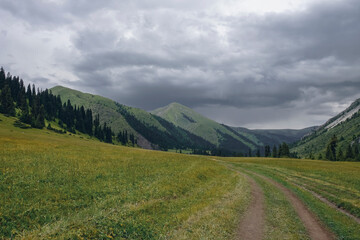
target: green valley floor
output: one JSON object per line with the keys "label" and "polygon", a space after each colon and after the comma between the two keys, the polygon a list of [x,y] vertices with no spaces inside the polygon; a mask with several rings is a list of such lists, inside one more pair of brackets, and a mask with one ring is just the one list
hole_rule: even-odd
{"label": "green valley floor", "polygon": [[15,119],[0,115],[0,239],[250,239],[360,239],[360,164],[347,162],[338,163],[311,160],[256,158],[224,158],[171,153],[124,147],[101,143],[84,135],[59,134],[48,130],[22,129],[14,126]]}

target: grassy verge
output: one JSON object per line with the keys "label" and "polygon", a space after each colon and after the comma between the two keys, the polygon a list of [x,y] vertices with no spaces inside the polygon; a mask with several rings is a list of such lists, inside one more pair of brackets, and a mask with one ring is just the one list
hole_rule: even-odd
{"label": "grassy verge", "polygon": [[239,215],[238,211],[243,209],[249,199],[246,180],[215,162],[209,161],[202,157],[151,151],[104,144],[91,139],[83,139],[78,136],[55,133],[47,130],[25,129],[13,127],[14,119],[1,116],[0,134],[0,238],[51,239],[169,239],[173,236],[184,236],[188,239],[198,239],[200,235],[210,239],[231,239]]}

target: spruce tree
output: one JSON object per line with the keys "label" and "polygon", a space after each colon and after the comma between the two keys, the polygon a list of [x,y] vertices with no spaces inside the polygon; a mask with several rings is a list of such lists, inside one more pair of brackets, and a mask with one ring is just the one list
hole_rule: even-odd
{"label": "spruce tree", "polygon": [[355,161],[360,161],[360,156],[359,145],[356,143],[353,144],[354,152],[354,157]]}
{"label": "spruce tree", "polygon": [[2,89],[5,85],[5,83],[6,75],[4,70],[2,66],[0,69],[0,89]]}
{"label": "spruce tree", "polygon": [[337,161],[344,161],[345,159],[344,158],[344,154],[342,150],[342,148],[339,148],[337,155],[337,159],[336,157]]}
{"label": "spruce tree", "polygon": [[41,105],[39,111],[38,115],[37,115],[35,120],[34,127],[41,129],[45,126],[45,112],[44,107],[45,106]]}
{"label": "spruce tree", "polygon": [[274,144],[272,152],[272,156],[273,158],[277,158],[278,157],[278,153],[277,148]]}
{"label": "spruce tree", "polygon": [[6,84],[3,88],[0,95],[1,101],[0,112],[11,116],[15,116],[15,108],[13,100],[9,86]]}
{"label": "spruce tree", "polygon": [[348,144],[347,150],[346,151],[345,160],[349,161],[354,160],[354,156],[352,146],[351,148],[351,144]]}
{"label": "spruce tree", "polygon": [[331,161],[335,161],[337,160],[336,157],[337,138],[336,137],[334,134],[333,136],[328,145],[327,144],[326,155],[326,159]]}
{"label": "spruce tree", "polygon": [[[279,147],[279,153],[280,157],[290,157],[290,155],[289,146],[284,142],[281,144],[281,148]],[[281,152],[280,150],[281,149]]]}
{"label": "spruce tree", "polygon": [[270,157],[271,151],[270,146],[268,145],[265,146],[264,156],[266,157]]}

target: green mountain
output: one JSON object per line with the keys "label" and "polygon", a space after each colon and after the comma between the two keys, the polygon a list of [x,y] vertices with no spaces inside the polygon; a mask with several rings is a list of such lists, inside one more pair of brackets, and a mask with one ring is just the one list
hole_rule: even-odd
{"label": "green mountain", "polygon": [[63,102],[71,101],[72,105],[82,106],[86,109],[88,108],[92,110],[94,114],[98,114],[102,117],[100,119],[101,123],[105,122],[110,125],[114,132],[118,132],[120,130],[126,130],[130,133],[136,133],[136,131],[130,126],[126,120],[117,110],[117,106],[115,102],[107,98],[101,96],[84,93],[68,88],[60,86],[57,86],[50,89],[54,95],[60,95]]}
{"label": "green mountain", "polygon": [[125,130],[131,133],[135,134],[139,146],[151,149],[197,149],[208,150],[216,148],[229,152],[246,152],[250,149],[254,151],[267,145],[277,145],[283,142],[290,143],[295,141],[311,131],[311,128],[300,130],[251,130],[244,128],[240,128],[230,127],[216,122],[201,115],[190,108],[177,103],[172,103],[165,107],[154,110],[150,113],[141,109],[125,106],[107,98],[78,91],[60,86],[50,89],[54,95],[60,95],[63,102],[70,100],[73,105],[83,106],[92,110],[94,115],[99,114],[101,122],[105,122],[116,132]]}
{"label": "green mountain", "polygon": [[193,134],[186,130],[176,126],[160,117],[147,112],[141,109],[129,107],[115,102],[107,98],[78,91],[60,86],[55,87],[50,89],[54,95],[60,95],[63,102],[70,100],[73,105],[81,106],[82,105],[86,108],[90,108],[94,115],[99,114],[102,122],[106,122],[113,130],[115,132],[126,130],[136,135],[138,145],[144,148],[157,149],[189,149],[211,149],[215,147],[214,145],[200,137]]}
{"label": "green mountain", "polygon": [[215,145],[219,148],[224,149],[231,151],[236,151],[247,152],[249,148],[255,151],[262,143],[260,142],[250,134],[239,132],[241,131],[236,131],[229,127],[218,123],[201,115],[190,108],[187,107],[178,103],[172,103],[164,107],[152,111],[152,113],[163,118],[177,126],[187,130],[196,135],[203,138],[208,141]]}
{"label": "green mountain", "polygon": [[[304,157],[308,158],[313,157],[318,158],[320,154],[325,157],[326,148],[331,139],[335,135],[338,141],[337,144],[337,150],[341,150],[344,154],[349,145],[356,146],[359,142],[360,138],[360,98],[354,102],[346,109],[342,112],[329,120],[310,134],[309,134],[299,141],[295,143],[291,150],[293,152],[297,152],[300,157]],[[353,143],[357,143],[356,145]]]}
{"label": "green mountain", "polygon": [[290,143],[298,140],[306,134],[307,134],[314,128],[308,128],[300,130],[290,130],[286,129],[282,130],[250,130],[245,128],[235,127],[230,127],[216,122],[207,118],[187,107],[177,103],[172,103],[164,107],[152,111],[152,113],[157,115],[171,122],[175,125],[185,129],[203,138],[220,148],[227,149],[233,151],[238,151],[247,152],[250,147],[253,151],[267,145],[277,145],[283,142]]}

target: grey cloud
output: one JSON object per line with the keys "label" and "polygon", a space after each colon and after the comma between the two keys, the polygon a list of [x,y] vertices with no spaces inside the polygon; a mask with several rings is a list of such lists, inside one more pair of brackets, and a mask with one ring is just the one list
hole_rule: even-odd
{"label": "grey cloud", "polygon": [[34,24],[34,27],[38,26],[51,25],[57,25],[64,22],[69,21],[68,16],[62,10],[60,5],[54,2],[43,1],[29,0],[14,1],[10,0],[0,0],[1,5],[0,9],[4,10],[11,13],[12,15],[16,17],[24,20],[30,24]]}
{"label": "grey cloud", "polygon": [[[339,102],[343,103],[360,96],[360,43],[360,2],[355,0],[335,1],[324,1],[319,4],[309,5],[305,10],[296,12],[268,13],[263,15],[251,14],[243,14],[226,16],[209,8],[220,1],[167,1],[163,0],[141,1],[91,1],[70,1],[54,2],[1,0],[1,9],[26,22],[35,29],[42,26],[50,29],[57,25],[68,30],[71,43],[68,52],[62,53],[58,48],[53,54],[61,60],[55,67],[66,66],[61,70],[71,72],[74,77],[73,81],[65,82],[69,86],[75,86],[78,90],[87,89],[126,104],[151,110],[175,101],[200,110],[205,114],[222,122],[237,125],[253,122],[258,127],[267,120],[276,127],[292,120],[300,127],[302,121],[307,124],[312,124],[321,119],[325,120],[336,108],[331,103]],[[46,36],[41,39],[47,45]],[[265,119],[258,111],[267,115]],[[221,109],[221,114],[215,115]],[[316,119],[311,121],[306,118]]]}

